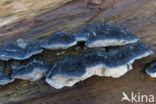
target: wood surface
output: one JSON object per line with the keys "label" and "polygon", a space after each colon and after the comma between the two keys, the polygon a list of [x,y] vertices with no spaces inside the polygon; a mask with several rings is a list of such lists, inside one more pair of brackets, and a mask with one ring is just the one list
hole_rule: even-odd
{"label": "wood surface", "polygon": [[[156,0],[0,0],[0,42],[1,44],[8,41],[13,41],[19,38],[41,38],[46,36],[50,33],[61,29],[71,33],[83,25],[89,23],[96,21],[101,21],[103,22],[121,25],[125,27],[130,31],[134,33],[141,38],[140,42],[148,44],[156,52]],[[137,60],[134,64],[134,69],[126,74],[122,77],[116,79],[105,77],[99,77],[95,76],[77,84],[74,87],[57,90],[49,86],[43,79],[39,81],[35,82],[24,81],[18,80],[5,86],[0,86],[0,104],[120,104],[122,96],[122,92],[126,92],[128,95],[132,92],[136,93],[140,92],[142,94],[152,94],[156,96],[156,80],[151,78],[144,73],[145,64],[156,58],[156,53],[151,56],[140,60]],[[38,55],[43,58],[49,62],[52,62],[57,59],[64,55],[57,56],[56,53],[64,51],[68,55],[73,55],[81,53],[83,50],[80,46],[76,46],[67,50],[55,51],[50,51],[46,50],[41,54]],[[129,104],[131,103],[124,102],[122,104]],[[5,63],[9,66],[9,61]],[[146,102],[141,104],[147,104]]]}

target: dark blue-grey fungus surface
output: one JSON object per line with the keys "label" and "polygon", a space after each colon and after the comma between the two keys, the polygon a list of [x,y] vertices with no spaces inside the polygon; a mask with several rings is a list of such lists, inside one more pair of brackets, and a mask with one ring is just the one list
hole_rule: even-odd
{"label": "dark blue-grey fungus surface", "polygon": [[89,51],[85,52],[78,56],[72,57],[65,57],[61,59],[56,61],[51,68],[51,71],[47,74],[46,81],[48,83],[52,86],[56,88],[61,88],[65,86],[66,86],[74,85],[71,83],[75,83],[75,81],[71,82],[70,83],[70,85],[68,81],[64,82],[62,85],[63,81],[60,85],[55,77],[57,76],[61,76],[67,78],[67,76],[70,80],[75,77],[79,77],[79,80],[82,80],[90,77],[93,75],[106,76],[110,76],[115,78],[119,77],[123,75],[128,71],[132,69],[132,63],[137,59],[139,59],[147,56],[153,53],[153,52],[150,47],[147,46],[147,45],[140,43],[135,44],[127,45],[112,49],[108,51],[108,52],[101,49]]}
{"label": "dark blue-grey fungus surface", "polygon": [[39,41],[36,39],[30,39],[26,40],[28,41],[26,46],[25,49],[26,50],[25,53],[25,59],[26,59],[32,56],[33,55],[37,54],[42,52],[43,50],[40,46]]}
{"label": "dark blue-grey fungus surface", "polygon": [[[74,76],[78,76],[78,77],[82,75],[84,73],[85,73],[84,67],[85,68],[82,64],[79,57],[75,57],[65,56],[65,57],[59,60],[54,63],[51,69],[52,69],[50,73],[49,71],[49,75],[46,77],[50,77],[49,78],[54,75],[72,76],[70,77]],[[65,69],[62,69],[63,68]]]}
{"label": "dark blue-grey fungus surface", "polygon": [[114,46],[123,45],[137,42],[140,39],[137,36],[128,31],[124,28],[120,26],[115,25],[107,24],[100,22],[94,22],[96,23],[88,24],[82,27],[72,35],[76,36],[75,37],[77,41],[85,41],[85,45],[89,47],[99,47]]}
{"label": "dark blue-grey fungus surface", "polygon": [[4,62],[2,61],[0,61],[0,85],[5,85],[14,81],[14,79],[12,79],[9,75],[5,74],[4,70],[5,72],[4,67]]}
{"label": "dark blue-grey fungus surface", "polygon": [[75,45],[76,45],[77,41],[76,41],[74,36],[73,35],[69,35],[69,34],[63,31],[57,31],[51,34],[47,37],[42,40],[41,43],[40,42],[42,48],[54,50],[59,49],[66,49]]}
{"label": "dark blue-grey fungus surface", "polygon": [[[95,56],[88,54],[90,53],[82,55],[83,58],[84,56],[84,61],[82,61],[83,64],[87,64],[84,66],[88,66],[92,65],[90,64],[91,62],[94,66],[94,62],[95,63],[103,64],[105,67],[110,68],[114,68],[125,65],[133,60],[135,60],[141,58],[145,56],[147,56],[153,53],[153,52],[150,47],[149,47],[146,45],[141,43],[137,43],[137,44],[126,45],[113,49],[112,49],[99,57],[98,58],[96,54],[93,55]],[[97,55],[99,56],[101,55],[99,55]]]}
{"label": "dark blue-grey fungus surface", "polygon": [[146,70],[146,73],[152,77],[152,78],[156,78],[156,60],[151,62]]}
{"label": "dark blue-grey fungus surface", "polygon": [[42,52],[43,50],[40,46],[38,41],[35,39],[29,39],[25,40],[23,39],[19,39],[15,42],[13,42],[5,43],[0,50],[0,59],[2,60],[6,60],[6,61],[10,59],[21,60],[27,59],[31,57],[31,56]]}
{"label": "dark blue-grey fungus surface", "polygon": [[32,58],[28,60],[25,61],[25,62],[18,64],[20,63],[12,63],[12,69],[13,71],[11,77],[15,79],[20,79],[34,81],[38,80],[44,77],[47,71],[48,71],[48,67],[47,63],[42,60],[38,58]]}

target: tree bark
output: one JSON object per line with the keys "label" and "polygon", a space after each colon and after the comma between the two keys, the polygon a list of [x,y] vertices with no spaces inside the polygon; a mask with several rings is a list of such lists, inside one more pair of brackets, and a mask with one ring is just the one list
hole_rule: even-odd
{"label": "tree bark", "polygon": [[[134,33],[140,37],[140,41],[147,44],[152,47],[153,50],[156,51],[156,0],[43,0],[0,0],[0,42],[1,44],[8,41],[13,41],[19,38],[41,38],[47,36],[48,34],[57,30],[64,30],[71,33],[83,25],[89,23],[96,21],[100,21],[108,23],[117,24],[121,25],[125,27],[130,31]],[[64,88],[60,90],[57,90],[49,86],[43,79],[39,81],[35,82],[23,81],[17,80],[14,82],[4,86],[0,87],[0,103],[13,104],[119,104],[121,100],[123,91],[129,94],[132,92],[144,94],[151,94],[156,95],[156,81],[148,76],[142,71],[144,68],[144,64],[145,64],[156,58],[156,54],[151,55],[153,56],[134,62],[134,69],[122,77],[116,79],[104,77],[93,77],[77,84],[71,88]],[[58,58],[60,58],[56,56],[57,51],[45,51],[39,55],[46,60],[52,62]],[[81,49],[77,49],[74,47],[68,50],[65,50],[66,55],[72,55],[81,53],[83,51]]]}

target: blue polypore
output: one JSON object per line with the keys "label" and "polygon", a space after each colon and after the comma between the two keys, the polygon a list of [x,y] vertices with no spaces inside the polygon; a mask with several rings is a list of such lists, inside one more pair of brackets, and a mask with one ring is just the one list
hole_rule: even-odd
{"label": "blue polypore", "polygon": [[76,41],[74,36],[72,35],[70,35],[63,31],[57,31],[51,34],[47,37],[42,40],[41,43],[40,42],[42,48],[54,50],[59,49],[66,49],[75,45],[76,45],[77,42]]}
{"label": "blue polypore", "polygon": [[26,40],[22,39],[18,39],[16,42],[16,43],[11,42],[7,43],[4,44],[0,50],[0,59],[2,60],[6,60],[6,61],[10,59],[18,60],[22,60],[30,58],[31,56],[42,52],[43,50],[40,46],[38,41],[35,39],[28,39]]}
{"label": "blue polypore", "polygon": [[139,39],[139,38],[130,32],[128,31],[124,28],[120,26],[115,25],[107,24],[100,22],[95,22],[95,23],[84,25],[86,26],[81,27],[78,31],[73,34],[75,37],[77,41],[84,41],[86,46],[91,47],[99,47],[114,46],[123,45],[137,42]]}
{"label": "blue polypore", "polygon": [[51,71],[47,74],[46,81],[47,83],[56,88],[61,88],[65,86],[71,86],[80,81],[88,78],[94,75],[103,76],[110,76],[116,78],[117,78],[124,75],[127,72],[132,69],[132,63],[137,59],[139,59],[147,56],[151,54],[152,54],[152,52],[151,48],[150,48],[144,44],[140,43],[136,44],[134,44],[122,46],[117,48],[111,49],[107,52],[102,49],[93,50],[85,52],[78,56],[72,57],[65,57],[61,59],[56,61],[51,68]]}
{"label": "blue polypore", "polygon": [[156,61],[152,61],[149,65],[147,69],[146,68],[146,73],[152,77],[152,78],[156,78]]}
{"label": "blue polypore", "polygon": [[11,77],[12,75],[12,78],[16,79],[20,79],[34,81],[38,80],[44,77],[47,71],[48,71],[48,67],[47,63],[40,59],[36,58],[31,58],[33,59],[30,59],[22,63],[16,62],[12,63],[12,69],[13,71]]}

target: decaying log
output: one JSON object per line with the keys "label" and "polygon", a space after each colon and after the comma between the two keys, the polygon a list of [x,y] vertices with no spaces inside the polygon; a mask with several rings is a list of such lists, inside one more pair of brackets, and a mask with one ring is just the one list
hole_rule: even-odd
{"label": "decaying log", "polygon": [[[134,33],[141,38],[141,41],[151,46],[154,51],[156,51],[156,0],[43,0],[0,0],[0,42],[1,44],[8,41],[13,41],[19,38],[41,38],[46,36],[50,33],[62,29],[68,32],[73,32],[81,26],[87,23],[90,23],[94,21],[100,21],[108,23],[118,24],[124,26],[130,31]],[[75,86],[71,88],[64,88],[60,90],[57,90],[47,85],[43,78],[41,81],[33,82],[16,80],[16,81],[5,86],[0,87],[0,104],[15,104],[81,104],[119,104],[121,100],[123,91],[129,94],[132,92],[146,94],[151,94],[156,95],[156,84],[155,80],[151,78],[143,72],[144,66],[147,63],[156,58],[156,54],[151,56],[142,60],[137,61],[134,65],[134,69],[122,77],[117,79],[102,77],[94,77],[87,80],[79,83]],[[57,51],[45,51],[39,55],[46,60],[51,62],[61,57],[56,56]],[[74,47],[67,50],[65,50],[66,55],[73,55],[78,54],[82,52],[81,48]]]}

